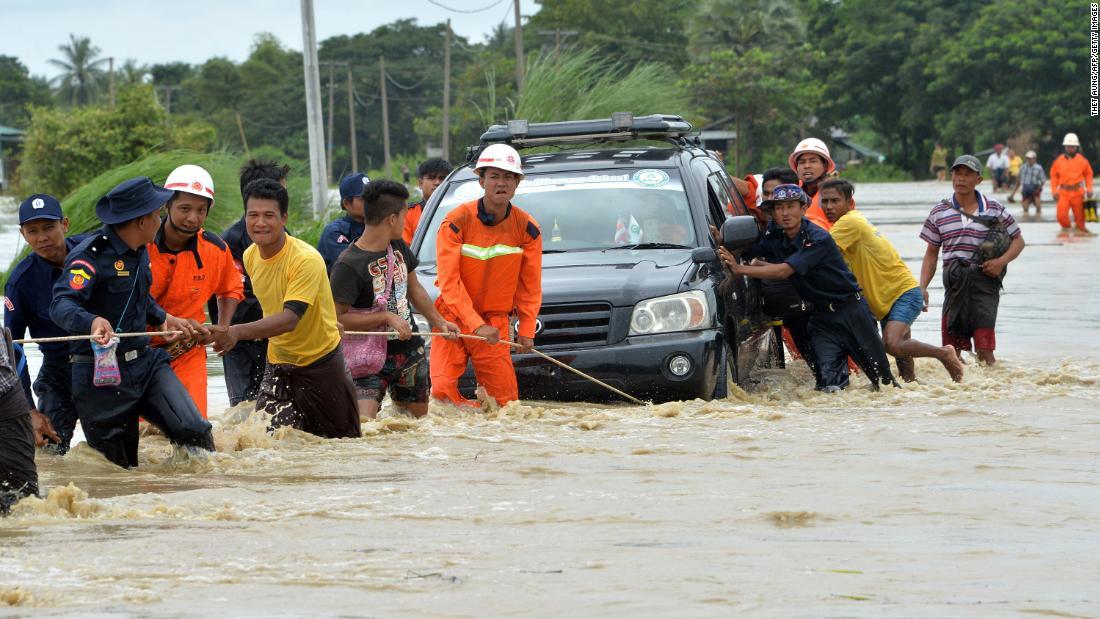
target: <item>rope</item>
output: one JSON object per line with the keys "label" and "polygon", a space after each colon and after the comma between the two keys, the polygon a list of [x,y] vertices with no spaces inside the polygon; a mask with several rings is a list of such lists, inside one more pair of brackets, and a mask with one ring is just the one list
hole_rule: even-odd
{"label": "rope", "polygon": [[[38,344],[89,340],[98,336],[88,335],[80,335],[39,338],[31,338],[15,340],[13,342],[24,344],[29,343]],[[115,337],[123,338],[151,336],[165,336],[182,334],[182,331],[158,331],[156,332],[143,332],[115,333]]]}
{"label": "rope", "polygon": [[[594,377],[548,355],[532,347],[531,352],[536,355],[605,388],[638,405],[646,405],[644,402]],[[392,336],[393,332],[371,332],[345,331],[344,335],[387,336]],[[488,341],[483,337],[474,335],[458,334],[459,338],[482,341]],[[523,348],[520,344],[507,340],[502,339],[498,342],[514,348]],[[448,334],[433,332],[416,334],[422,336],[443,337]]]}
{"label": "rope", "polygon": [[[588,374],[550,356],[532,347],[532,353],[548,361],[599,385],[638,405],[646,405],[644,402]],[[24,344],[29,343],[39,344],[88,340],[97,337],[90,335],[80,335],[40,338],[14,339],[14,343]],[[159,331],[157,332],[141,332],[115,333],[118,338],[180,335],[182,331]],[[345,331],[343,335],[364,336],[380,336],[391,337],[395,334],[389,331],[379,332]],[[458,338],[487,342],[486,338],[476,335],[458,334]],[[507,345],[513,348],[523,348],[520,344],[501,338],[498,343]],[[444,337],[449,334],[433,332],[416,334],[421,336],[438,337]]]}

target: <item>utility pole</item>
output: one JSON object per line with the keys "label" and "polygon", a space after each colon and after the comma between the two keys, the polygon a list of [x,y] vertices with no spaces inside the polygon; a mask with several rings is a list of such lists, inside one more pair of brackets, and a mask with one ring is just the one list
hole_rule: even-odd
{"label": "utility pole", "polygon": [[351,172],[355,173],[359,172],[357,153],[357,144],[353,92],[353,84],[350,63],[346,63],[347,73],[347,87],[348,91],[347,96],[348,106],[349,128],[350,144],[352,167]]}
{"label": "utility pole", "polygon": [[108,58],[109,66],[109,103],[111,107],[115,107],[115,83],[114,60],[113,56]]}
{"label": "utility pole", "polygon": [[514,4],[514,16],[515,26],[514,33],[516,53],[516,74],[517,96],[522,94],[525,68],[522,27],[521,23],[520,0],[513,0]]}
{"label": "utility pole", "polygon": [[554,47],[555,61],[560,60],[561,45],[563,37],[575,36],[580,33],[575,30],[567,30],[563,31],[560,27],[553,30],[541,30],[536,33],[540,36],[547,36],[554,35]]}
{"label": "utility pole", "polygon": [[236,120],[243,148],[246,156],[250,158],[250,151],[243,126],[241,115],[238,111],[236,114]]}
{"label": "utility pole", "polygon": [[333,160],[334,138],[334,76],[335,62],[328,62],[329,67],[328,112],[328,126],[326,146],[327,164],[327,177],[329,185],[333,183]]}
{"label": "utility pole", "polygon": [[320,84],[313,6],[313,0],[300,0],[303,37],[303,56],[307,117],[308,139],[309,144],[313,210],[315,215],[319,215],[327,204],[328,187],[325,181],[325,152],[322,120],[321,115]]}
{"label": "utility pole", "polygon": [[444,72],[442,117],[442,132],[441,145],[444,159],[449,159],[450,102],[451,62],[452,33],[450,19],[448,19],[446,23],[444,54]]}
{"label": "utility pole", "polygon": [[384,160],[385,175],[388,177],[392,175],[391,167],[390,144],[390,139],[388,113],[388,109],[385,65],[384,56],[380,56],[379,65],[380,75],[382,114],[383,134]]}
{"label": "utility pole", "polygon": [[172,95],[173,92],[180,89],[181,87],[177,85],[163,85],[155,87],[155,90],[159,90],[164,92],[165,99],[164,104],[166,115],[171,115]]}

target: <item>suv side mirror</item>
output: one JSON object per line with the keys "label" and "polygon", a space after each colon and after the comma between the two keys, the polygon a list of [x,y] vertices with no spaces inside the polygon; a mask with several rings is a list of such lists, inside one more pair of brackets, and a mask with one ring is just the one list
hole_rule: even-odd
{"label": "suv side mirror", "polygon": [[693,263],[700,264],[710,263],[718,259],[717,253],[713,248],[707,247],[698,247],[693,249],[691,256]]}
{"label": "suv side mirror", "polygon": [[755,244],[759,236],[759,230],[755,217],[745,215],[728,218],[723,224],[721,228],[722,245],[727,251],[735,252]]}

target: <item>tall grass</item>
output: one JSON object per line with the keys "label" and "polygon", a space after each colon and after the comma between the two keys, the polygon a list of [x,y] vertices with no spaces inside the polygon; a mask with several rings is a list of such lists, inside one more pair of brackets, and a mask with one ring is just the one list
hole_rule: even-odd
{"label": "tall grass", "polygon": [[538,54],[529,64],[522,93],[515,108],[514,117],[535,122],[546,122],[610,117],[613,112],[630,111],[637,115],[658,113],[685,114],[688,110],[689,98],[673,71],[662,64],[646,63],[630,66],[602,58],[593,50],[564,52],[558,57],[551,53]]}

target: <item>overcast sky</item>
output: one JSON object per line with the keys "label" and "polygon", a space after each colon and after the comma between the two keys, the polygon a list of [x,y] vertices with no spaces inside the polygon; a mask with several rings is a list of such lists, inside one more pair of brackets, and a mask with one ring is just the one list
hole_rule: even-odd
{"label": "overcast sky", "polygon": [[[52,77],[58,72],[47,61],[59,57],[57,47],[68,42],[70,33],[91,38],[103,57],[115,57],[118,64],[131,57],[147,65],[181,60],[195,65],[215,56],[225,56],[237,62],[245,59],[256,32],[272,32],[288,47],[300,50],[302,40],[300,0],[0,0],[0,54],[18,57],[32,74]],[[369,32],[376,27],[403,18],[416,18],[422,26],[451,19],[453,31],[473,42],[482,42],[495,25],[506,19],[512,22],[512,0],[437,0],[439,4],[461,10],[490,9],[469,14],[446,10],[426,0],[313,0],[318,41],[336,35]],[[521,0],[521,12],[526,18],[539,10],[534,0]]]}

